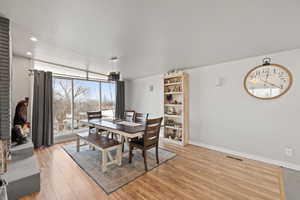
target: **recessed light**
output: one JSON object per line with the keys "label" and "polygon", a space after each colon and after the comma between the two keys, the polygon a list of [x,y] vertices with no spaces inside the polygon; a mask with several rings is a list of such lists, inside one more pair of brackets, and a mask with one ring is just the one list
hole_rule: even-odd
{"label": "recessed light", "polygon": [[32,56],[32,52],[28,51],[27,54],[28,56]]}
{"label": "recessed light", "polygon": [[33,36],[29,38],[31,39],[30,40],[34,42],[37,42],[39,40],[35,37]]}

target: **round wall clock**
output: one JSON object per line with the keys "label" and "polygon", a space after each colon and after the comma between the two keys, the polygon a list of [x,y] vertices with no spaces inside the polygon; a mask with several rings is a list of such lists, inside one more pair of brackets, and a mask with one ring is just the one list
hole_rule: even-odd
{"label": "round wall clock", "polygon": [[288,91],[292,84],[293,80],[291,72],[284,66],[278,64],[274,64],[270,63],[270,58],[266,58],[263,60],[263,64],[254,68],[248,72],[244,80],[244,87],[248,94],[256,98],[261,99],[272,99],[280,97]]}

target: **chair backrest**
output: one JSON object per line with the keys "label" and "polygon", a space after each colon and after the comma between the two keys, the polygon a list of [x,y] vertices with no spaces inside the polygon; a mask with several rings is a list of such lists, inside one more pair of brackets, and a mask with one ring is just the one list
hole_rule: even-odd
{"label": "chair backrest", "polygon": [[147,114],[141,113],[135,113],[135,122],[138,123],[146,123],[147,120],[149,115],[147,112]]}
{"label": "chair backrest", "polygon": [[94,119],[98,119],[102,118],[102,112],[100,111],[90,111],[92,112],[87,112],[88,120]]}
{"label": "chair backrest", "polygon": [[146,127],[144,135],[144,146],[152,146],[156,144],[158,144],[159,138],[159,136],[161,125],[163,119],[161,116],[160,118],[152,119],[148,119],[146,122]]}
{"label": "chair backrest", "polygon": [[133,122],[135,117],[135,111],[133,110],[126,110],[124,114],[124,117],[126,121]]}

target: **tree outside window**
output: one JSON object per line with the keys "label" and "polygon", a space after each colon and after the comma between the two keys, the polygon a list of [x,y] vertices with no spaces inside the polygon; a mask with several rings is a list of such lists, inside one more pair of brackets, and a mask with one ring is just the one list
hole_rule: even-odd
{"label": "tree outside window", "polygon": [[108,82],[102,82],[79,80],[71,79],[53,78],[53,103],[54,129],[54,133],[56,136],[70,134],[88,130],[87,127],[80,123],[80,120],[88,118],[86,114],[89,111],[97,111],[101,109],[104,115],[111,118],[114,114],[115,104],[115,84]]}

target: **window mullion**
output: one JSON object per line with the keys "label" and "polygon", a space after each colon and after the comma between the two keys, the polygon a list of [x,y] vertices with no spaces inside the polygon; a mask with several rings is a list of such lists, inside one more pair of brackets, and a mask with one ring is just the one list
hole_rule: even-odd
{"label": "window mullion", "polygon": [[71,83],[72,87],[72,98],[71,102],[72,100],[71,105],[71,109],[72,121],[71,119],[72,123],[71,131],[73,135],[74,133],[74,79],[72,79],[71,81],[72,85]]}
{"label": "window mullion", "polygon": [[100,108],[101,112],[102,110],[102,95],[101,97],[102,91],[101,86],[102,82],[99,82],[99,94]]}

